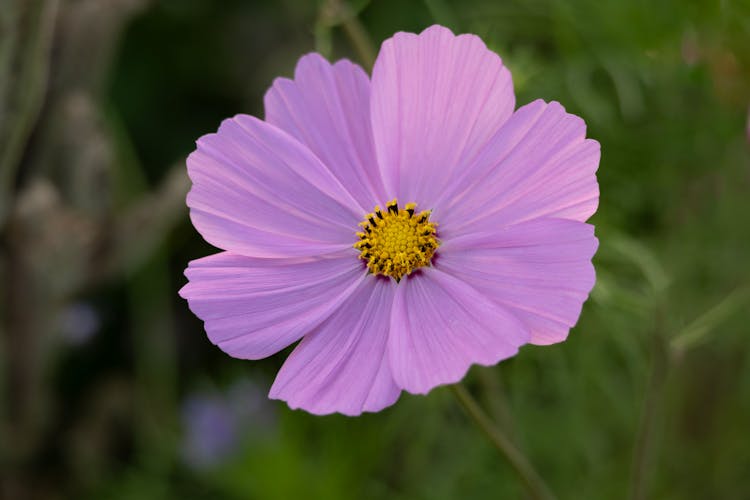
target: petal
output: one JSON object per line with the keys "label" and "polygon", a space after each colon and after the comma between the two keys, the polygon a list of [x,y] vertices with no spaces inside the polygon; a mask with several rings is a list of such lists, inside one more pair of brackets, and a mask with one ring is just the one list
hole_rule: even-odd
{"label": "petal", "polygon": [[582,306],[595,282],[595,272],[591,260],[598,246],[593,226],[581,222],[561,219],[537,219],[486,233],[475,233],[443,242],[436,267],[467,282],[474,288],[517,316],[531,331],[531,344],[549,344],[565,340],[571,327],[577,322]]}
{"label": "petal", "polygon": [[313,332],[305,337],[283,365],[270,391],[270,398],[285,400],[292,409],[301,408],[316,415],[337,412],[348,415],[358,415],[365,411],[375,412],[393,404],[398,398],[400,390],[393,381],[386,355],[390,314],[395,286],[391,281],[368,275],[364,282],[334,314]]}
{"label": "petal", "polygon": [[330,170],[360,204],[369,211],[376,203],[385,201],[385,195],[374,152],[370,118],[370,81],[363,69],[347,60],[342,60],[332,65],[317,53],[302,56],[296,67],[294,80],[279,77],[265,95],[266,120],[282,129],[307,146]]}
{"label": "petal", "polygon": [[402,388],[412,393],[425,394],[437,385],[454,383],[463,378],[471,364],[492,365],[517,353],[519,347],[529,341],[529,335],[526,327],[511,314],[462,281],[435,268],[423,268],[419,274],[412,274],[402,280],[397,289],[393,307],[388,353],[395,382]]}
{"label": "petal", "polygon": [[501,227],[540,217],[553,217],[585,221],[594,213],[598,205],[599,190],[595,173],[599,165],[600,151],[598,142],[585,138],[586,126],[581,118],[567,113],[559,103],[536,101],[519,109],[495,135],[473,164],[467,168],[465,176],[443,195],[439,210],[435,209],[435,218],[441,222],[441,236],[446,238],[478,231],[491,231]]}
{"label": "petal", "polygon": [[426,208],[434,207],[434,200],[472,160],[490,138],[512,113],[515,101],[510,74],[496,55],[475,35],[455,35],[445,27],[433,26],[419,34],[399,33],[384,42],[373,70],[371,110],[376,153],[387,191],[405,202],[414,201]]}
{"label": "petal", "polygon": [[187,199],[193,224],[209,243],[225,250],[253,257],[277,257],[310,256],[339,251],[352,245],[358,221],[364,211],[340,183],[311,151],[283,131],[251,116],[239,115],[223,122],[217,133],[204,136],[198,140],[198,147],[187,160],[189,174],[193,184]]}
{"label": "petal", "polygon": [[189,280],[179,294],[189,302],[190,309],[205,322],[206,331],[211,341],[232,356],[245,359],[260,359],[271,355],[286,347],[314,329],[340,306],[366,275],[361,264],[351,252],[310,259],[259,259],[223,252],[190,262],[185,273]]}

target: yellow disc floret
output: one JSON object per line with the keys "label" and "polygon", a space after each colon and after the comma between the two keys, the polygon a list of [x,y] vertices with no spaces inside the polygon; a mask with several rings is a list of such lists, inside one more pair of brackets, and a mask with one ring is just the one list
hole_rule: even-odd
{"label": "yellow disc floret", "polygon": [[436,237],[436,223],[429,221],[430,210],[415,213],[416,203],[408,203],[402,210],[395,199],[388,203],[384,213],[378,205],[359,225],[363,228],[363,232],[356,232],[360,240],[353,246],[361,252],[359,257],[367,262],[367,267],[372,274],[380,274],[394,278],[398,282],[405,275],[420,267],[429,265],[436,249],[439,245],[439,241]]}

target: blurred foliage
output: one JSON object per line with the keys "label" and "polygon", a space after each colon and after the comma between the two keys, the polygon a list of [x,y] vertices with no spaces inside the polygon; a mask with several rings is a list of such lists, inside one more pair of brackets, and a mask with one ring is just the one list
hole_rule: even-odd
{"label": "blurred foliage", "polygon": [[467,384],[495,418],[507,428],[560,498],[744,499],[750,491],[750,359],[748,345],[750,262],[750,154],[747,119],[750,102],[750,3],[741,1],[499,0],[350,1],[256,0],[1,0],[0,7],[0,280],[2,398],[0,497],[12,499],[102,498],[123,499],[265,499],[473,499],[522,497],[516,479],[494,450],[469,423],[444,388],[420,398],[405,394],[392,409],[358,418],[316,417],[249,394],[264,393],[287,352],[257,363],[231,359],[206,341],[201,324],[177,296],[187,261],[213,252],[191,227],[183,207],[185,158],[200,135],[214,131],[221,119],[242,112],[262,116],[262,95],[275,76],[291,76],[297,57],[312,50],[369,64],[370,50],[398,30],[418,31],[436,22],[481,36],[512,70],[519,106],[537,98],[557,100],[587,121],[590,135],[602,144],[600,211],[592,219],[602,246],[595,260],[599,281],[568,341],[551,347],[524,347],[518,356],[493,368],[472,368]]}

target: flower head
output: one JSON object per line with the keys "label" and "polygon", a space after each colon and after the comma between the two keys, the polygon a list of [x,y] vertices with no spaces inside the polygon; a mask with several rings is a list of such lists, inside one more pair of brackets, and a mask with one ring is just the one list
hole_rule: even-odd
{"label": "flower head", "polygon": [[558,104],[538,100],[516,109],[510,73],[477,36],[455,34],[437,25],[418,34],[398,33],[383,43],[370,79],[360,67],[344,59],[332,65],[316,53],[303,56],[297,65],[294,79],[277,78],[265,96],[266,121],[240,114],[223,122],[217,133],[201,137],[187,163],[193,186],[187,200],[193,223],[206,240],[224,251],[192,262],[186,271],[189,282],[180,293],[203,321],[210,340],[235,358],[262,359],[302,339],[283,365],[269,395],[316,414],[338,412],[350,415],[379,410],[394,403],[402,391],[424,394],[437,385],[458,382],[472,364],[491,365],[516,354],[522,344],[550,344],[564,340],[575,323],[596,277],[590,260],[598,247],[592,226],[584,223],[597,209],[599,192],[595,174],[600,155],[598,142],[585,138],[585,123]]}

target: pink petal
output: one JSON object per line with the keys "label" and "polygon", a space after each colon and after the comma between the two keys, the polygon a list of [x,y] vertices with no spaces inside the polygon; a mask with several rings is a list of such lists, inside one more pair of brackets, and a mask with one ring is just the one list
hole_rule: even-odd
{"label": "pink petal", "polygon": [[386,354],[390,312],[395,288],[393,282],[368,275],[363,283],[331,317],[303,339],[282,367],[270,391],[270,398],[286,400],[291,408],[301,408],[316,415],[337,412],[348,415],[359,415],[364,411],[375,412],[393,404],[398,398],[401,390],[394,384]]}
{"label": "pink petal", "polygon": [[187,300],[192,311],[205,322],[205,329],[211,341],[232,356],[245,359],[259,359],[269,356],[291,344],[315,328],[336,310],[366,276],[354,250],[336,255],[311,259],[259,259],[223,252],[191,262],[185,273],[190,282],[180,290],[180,295]]}
{"label": "pink petal", "polygon": [[425,208],[434,208],[436,198],[473,159],[491,137],[512,113],[515,101],[510,74],[496,54],[487,49],[481,39],[474,35],[455,36],[449,29],[434,25],[420,34],[398,33],[384,42],[373,70],[371,108],[376,153],[388,193],[404,202],[415,201]]}
{"label": "pink petal", "polygon": [[577,322],[582,306],[595,282],[595,272],[591,260],[598,246],[593,226],[581,222],[561,219],[538,219],[483,233],[475,233],[445,241],[441,247],[436,267],[467,282],[474,288],[522,320],[531,332],[533,344],[549,344],[562,341],[567,337],[570,328]]}
{"label": "pink petal", "polygon": [[456,181],[444,194],[433,217],[441,223],[441,236],[447,238],[476,231],[488,231],[540,217],[554,217],[585,221],[594,213],[598,205],[599,191],[595,173],[599,165],[600,149],[596,141],[585,138],[586,126],[581,118],[567,113],[559,103],[536,101],[518,109],[495,135],[460,180]]}
{"label": "pink petal", "polygon": [[398,385],[409,392],[424,394],[437,385],[454,383],[462,379],[471,364],[492,365],[517,353],[519,347],[529,341],[528,330],[516,317],[484,296],[464,282],[435,268],[423,268],[419,274],[413,274],[403,279],[397,288],[393,306],[388,353],[394,378]]}
{"label": "pink petal", "polygon": [[193,224],[208,242],[222,249],[253,257],[276,257],[309,256],[339,251],[352,245],[357,224],[365,211],[311,151],[283,131],[256,118],[244,115],[223,121],[217,133],[204,136],[198,140],[198,148],[187,160],[189,174],[194,184],[187,198]]}
{"label": "pink petal", "polygon": [[369,211],[377,203],[387,202],[374,153],[370,117],[370,81],[363,69],[347,60],[342,60],[332,65],[317,53],[303,56],[297,64],[294,80],[278,77],[265,96],[266,120],[284,130],[310,148],[341,182],[358,202]]}

